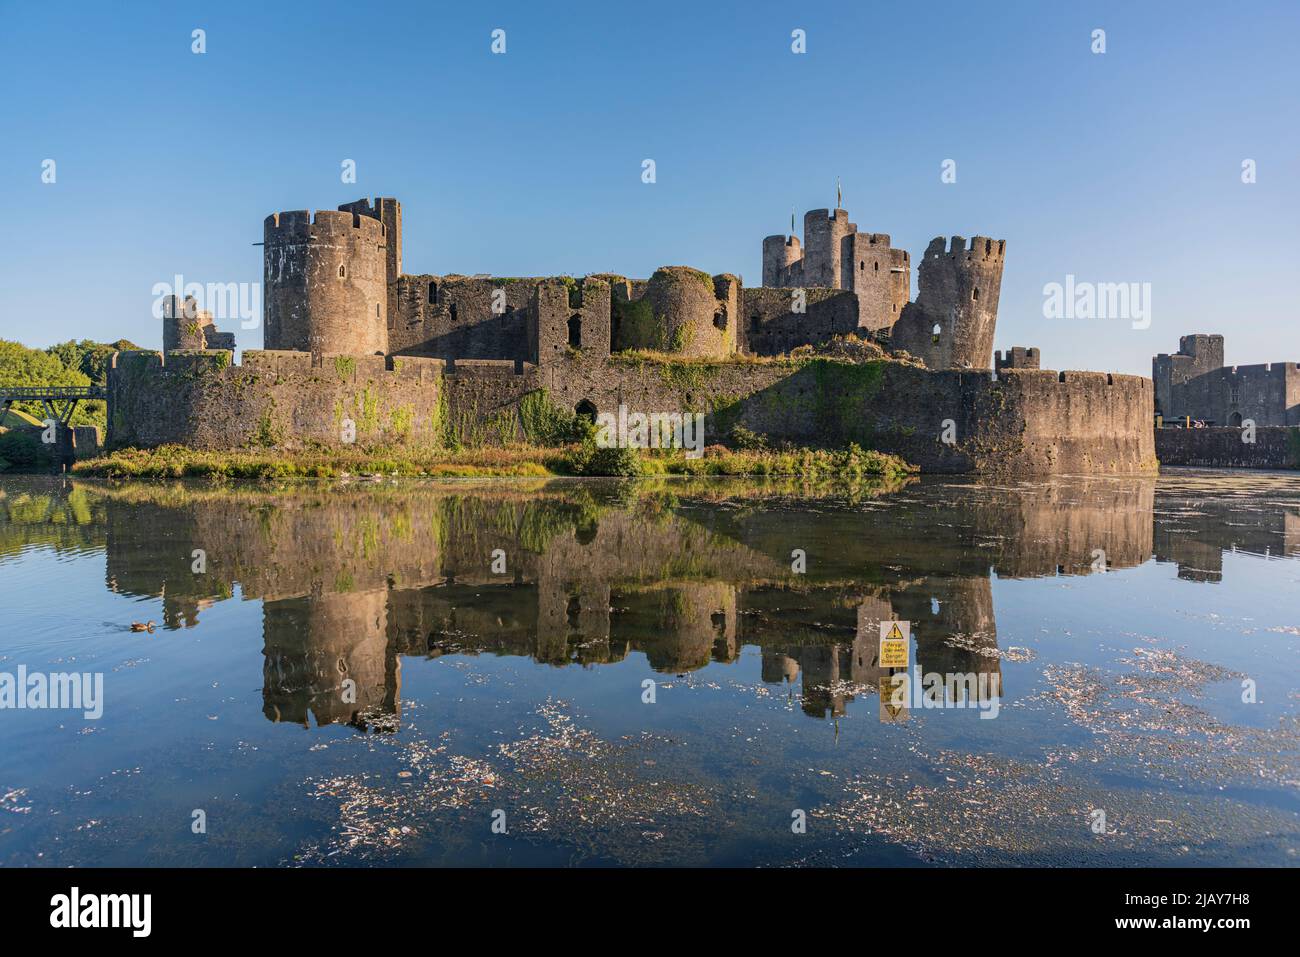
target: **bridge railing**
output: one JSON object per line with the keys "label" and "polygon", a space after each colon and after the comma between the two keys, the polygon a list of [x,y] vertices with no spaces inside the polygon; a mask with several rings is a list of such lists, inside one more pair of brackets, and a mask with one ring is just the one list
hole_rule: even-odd
{"label": "bridge railing", "polygon": [[100,386],[16,387],[0,386],[0,401],[8,399],[47,399],[51,400],[70,399],[91,399],[106,398],[106,390]]}

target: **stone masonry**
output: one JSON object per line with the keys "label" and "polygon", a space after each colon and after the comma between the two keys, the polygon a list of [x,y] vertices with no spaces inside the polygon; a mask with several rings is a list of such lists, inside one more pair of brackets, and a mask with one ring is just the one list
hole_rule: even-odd
{"label": "stone masonry", "polygon": [[[231,361],[232,338],[173,322],[165,327],[163,353],[119,353],[109,373],[109,444],[147,446],[173,442],[208,448],[339,444],[342,423],[355,426],[354,442],[369,446],[504,442],[527,437],[525,403],[538,394],[567,412],[613,412],[621,405],[662,412],[703,411],[710,442],[724,441],[737,426],[799,444],[834,447],[850,442],[900,454],[930,471],[1131,472],[1154,468],[1151,382],[1137,377],[1039,370],[1037,349],[991,353],[1006,243],[982,237],[932,241],[920,266],[918,299],[910,302],[910,258],[884,234],[859,232],[844,210],[813,210],[805,218],[805,239],[770,237],[763,242],[763,287],[745,288],[741,277],[666,265],[644,280],[604,273],[573,277],[498,277],[402,272],[402,209],[397,200],[377,197],[331,210],[276,212],[264,223],[264,352],[245,350],[241,364]],[[887,358],[854,364],[802,353],[848,336],[867,337],[923,360],[924,367]]]}

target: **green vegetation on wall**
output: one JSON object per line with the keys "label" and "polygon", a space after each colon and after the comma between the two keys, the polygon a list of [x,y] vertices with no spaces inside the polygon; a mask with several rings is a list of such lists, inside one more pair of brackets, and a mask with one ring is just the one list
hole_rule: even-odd
{"label": "green vegetation on wall", "polygon": [[656,323],[651,303],[645,297],[632,301],[624,301],[616,298],[612,301],[611,308],[613,318],[614,340],[611,344],[611,350],[618,351],[633,349],[657,349],[662,351],[664,345],[662,328]]}
{"label": "green vegetation on wall", "polygon": [[532,444],[546,446],[562,444],[574,440],[579,431],[576,421],[577,416],[555,405],[550,399],[547,390],[543,388],[525,394],[519,402],[519,420],[526,440]]}
{"label": "green vegetation on wall", "polygon": [[874,430],[866,414],[871,401],[881,388],[886,362],[878,361],[858,364],[815,359],[808,362],[805,368],[810,371],[814,379],[813,394],[815,398],[814,421],[819,436],[825,445],[842,445],[852,442],[869,445]]}

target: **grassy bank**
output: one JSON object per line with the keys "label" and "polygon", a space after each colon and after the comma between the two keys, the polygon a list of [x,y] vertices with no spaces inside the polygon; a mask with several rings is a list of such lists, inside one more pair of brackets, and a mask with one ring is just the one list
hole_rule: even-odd
{"label": "grassy bank", "polygon": [[917,470],[897,457],[852,446],[843,450],[729,450],[717,445],[706,449],[702,457],[690,460],[681,450],[640,452],[626,449],[598,449],[588,442],[558,447],[522,445],[453,450],[371,449],[315,449],[290,452],[270,449],[207,451],[172,445],[151,449],[124,449],[74,464],[74,474],[118,479],[137,478],[285,479],[383,475],[446,477],[652,476],[657,475],[725,476],[784,475],[823,478],[899,478]]}

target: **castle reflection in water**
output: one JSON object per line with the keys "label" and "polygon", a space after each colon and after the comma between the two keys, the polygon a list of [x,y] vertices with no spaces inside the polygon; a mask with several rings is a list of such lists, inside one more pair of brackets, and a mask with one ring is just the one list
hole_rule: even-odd
{"label": "castle reflection in water", "polygon": [[[1220,581],[1223,551],[1300,555],[1300,504],[1294,492],[1268,506],[1239,511],[1230,496],[1149,478],[1069,480],[999,486],[974,482],[923,482],[856,498],[738,482],[638,484],[575,482],[373,485],[279,491],[192,486],[142,487],[64,486],[51,508],[77,508],[80,546],[104,550],[109,588],[123,594],[163,599],[164,628],[194,627],[205,608],[236,593],[262,602],[264,651],[263,708],[268,720],[392,729],[400,723],[402,658],[460,654],[520,655],[551,665],[600,666],[640,652],[656,672],[678,674],[736,659],[745,645],[761,648],[763,681],[800,686],[801,709],[811,716],[841,715],[854,693],[876,686],[878,621],[897,618],[913,622],[917,662],[924,671],[1000,674],[1001,662],[991,583],[998,578],[1088,574],[1156,562],[1177,562],[1179,577],[1207,584]],[[791,572],[793,549],[807,552],[806,573]],[[192,572],[196,548],[205,553],[205,571]],[[11,513],[5,537],[21,534]]]}

